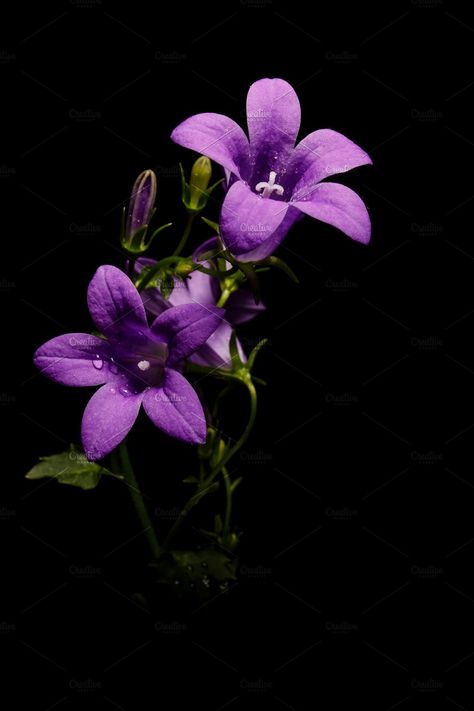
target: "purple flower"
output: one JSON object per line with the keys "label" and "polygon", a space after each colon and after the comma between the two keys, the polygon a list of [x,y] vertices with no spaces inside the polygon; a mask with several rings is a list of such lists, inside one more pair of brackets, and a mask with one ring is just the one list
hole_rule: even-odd
{"label": "purple flower", "polygon": [[92,460],[100,459],[114,449],[126,436],[136,420],[141,404],[154,424],[167,434],[187,442],[202,443],[206,438],[206,421],[201,404],[195,391],[180,372],[182,362],[203,345],[220,324],[222,309],[196,304],[179,305],[164,312],[148,326],[145,309],[140,295],[129,278],[116,267],[106,265],[98,269],[88,287],[88,307],[94,323],[105,338],[82,333],[72,333],[54,338],[43,345],[35,352],[34,361],[44,374],[56,382],[71,386],[103,385],[91,398],[84,412],[82,423],[82,442],[88,458]]}
{"label": "purple flower", "polygon": [[[225,317],[221,319],[217,328],[203,345],[190,357],[190,361],[200,365],[218,368],[229,368],[231,361],[229,345],[233,326],[246,322],[256,317],[265,307],[261,303],[257,305],[250,291],[243,289],[239,289],[230,296],[225,306]],[[195,270],[183,281],[175,277],[173,281],[174,287],[168,299],[164,298],[157,287],[146,288],[141,294],[147,311],[154,316],[161,314],[167,309],[188,304],[200,304],[205,307],[214,307],[219,297],[219,289],[217,280],[209,275]],[[211,238],[197,249],[193,255],[196,262],[198,255],[216,246],[216,238]],[[156,261],[146,258],[140,258],[135,263],[135,269],[139,273],[144,266],[154,267]],[[241,357],[245,359],[243,349],[237,339],[237,344]],[[204,266],[210,266],[205,261]]]}
{"label": "purple flower", "polygon": [[222,207],[220,222],[223,244],[243,261],[255,261],[267,257],[277,248],[294,222],[306,214],[336,227],[356,241],[368,243],[370,239],[370,220],[365,206],[359,196],[346,186],[331,182],[320,182],[328,177],[371,162],[370,157],[359,147],[341,134],[330,129],[323,129],[311,133],[295,146],[300,124],[300,104],[294,89],[282,79],[263,79],[251,85],[247,98],[247,118],[249,138],[233,120],[221,114],[204,113],[193,116],[181,123],[173,132],[171,138],[177,143],[207,156],[225,168],[229,188]]}

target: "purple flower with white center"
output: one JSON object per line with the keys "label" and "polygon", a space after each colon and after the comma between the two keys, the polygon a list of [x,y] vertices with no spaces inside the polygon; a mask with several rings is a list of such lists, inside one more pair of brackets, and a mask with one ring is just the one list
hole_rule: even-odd
{"label": "purple flower with white center", "polygon": [[[229,296],[225,306],[225,314],[217,328],[208,339],[189,359],[193,363],[215,368],[229,368],[231,364],[231,358],[229,346],[233,327],[253,319],[266,308],[262,303],[256,304],[253,296],[249,290],[240,289]],[[174,287],[167,300],[163,297],[157,286],[144,289],[142,296],[146,309],[150,314],[157,316],[169,308],[187,304],[200,304],[206,307],[214,307],[219,297],[219,288],[217,279],[208,274],[196,270],[189,275],[185,281],[174,277]],[[216,246],[216,238],[211,238],[198,248],[193,255],[195,262],[199,255]],[[157,262],[147,258],[139,258],[135,263],[135,269],[138,274],[143,267],[153,267]],[[245,361],[245,355],[238,339],[237,345],[241,358]],[[203,266],[210,266],[205,261]]]}
{"label": "purple flower with white center", "polygon": [[247,98],[247,117],[249,136],[231,119],[221,114],[203,113],[188,118],[173,131],[171,138],[177,143],[207,156],[225,168],[229,188],[222,207],[220,222],[221,233],[225,246],[243,261],[258,261],[273,253],[296,220],[306,214],[336,227],[353,239],[365,244],[369,242],[371,229],[368,212],[360,197],[346,186],[331,182],[321,182],[326,178],[372,162],[367,153],[340,133],[329,129],[316,130],[294,146],[300,125],[300,104],[294,89],[285,80],[265,78],[256,82],[250,87]]}
{"label": "purple flower with white center", "polygon": [[38,348],[34,357],[35,365],[49,378],[64,385],[73,386],[102,386],[91,398],[84,412],[82,423],[82,441],[87,457],[92,460],[101,459],[119,445],[133,426],[142,404],[151,421],[166,434],[191,443],[203,443],[206,438],[206,422],[204,412],[196,392],[181,373],[182,363],[206,342],[219,325],[223,311],[215,307],[196,304],[185,304],[166,310],[148,326],[144,305],[139,293],[129,278],[120,269],[107,265],[98,269],[88,287],[88,307],[94,323],[105,338],[100,338],[89,334],[73,333],[54,338]]}

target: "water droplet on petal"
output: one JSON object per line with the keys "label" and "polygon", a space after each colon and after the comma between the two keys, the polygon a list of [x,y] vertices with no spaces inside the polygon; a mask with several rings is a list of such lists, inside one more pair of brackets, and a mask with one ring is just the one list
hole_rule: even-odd
{"label": "water droplet on petal", "polygon": [[129,397],[132,393],[132,392],[128,386],[122,385],[121,387],[120,385],[119,391],[123,397]]}
{"label": "water droplet on petal", "polygon": [[96,370],[100,370],[102,369],[104,364],[102,359],[101,359],[100,355],[97,354],[92,362],[93,366]]}
{"label": "water droplet on petal", "polygon": [[109,366],[110,370],[113,374],[117,374],[119,369],[113,358],[110,359],[110,364]]}
{"label": "water droplet on petal", "polygon": [[110,390],[111,394],[116,394],[116,390],[115,388],[111,388]]}

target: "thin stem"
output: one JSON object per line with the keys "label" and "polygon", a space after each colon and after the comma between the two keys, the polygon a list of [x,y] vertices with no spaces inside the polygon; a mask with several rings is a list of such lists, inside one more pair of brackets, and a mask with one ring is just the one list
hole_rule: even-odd
{"label": "thin stem", "polygon": [[[166,549],[171,541],[179,530],[183,522],[190,511],[207,493],[214,490],[218,486],[214,481],[217,476],[224,468],[230,460],[240,449],[244,444],[248,438],[255,422],[257,407],[257,394],[254,385],[250,378],[247,380],[238,379],[245,384],[248,390],[250,397],[250,412],[248,422],[240,438],[226,453],[211,472],[209,476],[201,482],[197,490],[186,503],[166,537],[163,547]],[[223,474],[225,481],[225,474]]]}
{"label": "thin stem", "polygon": [[189,237],[195,217],[193,214],[189,214],[187,220],[183,234],[178,245],[173,254],[173,256],[177,256],[181,253],[185,246]]}
{"label": "thin stem", "polygon": [[229,289],[224,289],[221,294],[219,299],[217,303],[217,307],[221,308],[225,305],[227,301],[233,292]]}
{"label": "thin stem", "polygon": [[121,468],[121,472],[125,477],[136,512],[142,528],[146,536],[150,551],[154,559],[158,558],[161,553],[161,548],[159,544],[141,492],[138,485],[131,463],[126,442],[122,442],[119,447],[119,456]]}
{"label": "thin stem", "polygon": [[232,490],[230,478],[226,467],[224,466],[222,469],[222,474],[225,486],[226,498],[226,507],[223,528],[223,539],[225,543],[229,536],[230,530],[230,526],[232,511]]}

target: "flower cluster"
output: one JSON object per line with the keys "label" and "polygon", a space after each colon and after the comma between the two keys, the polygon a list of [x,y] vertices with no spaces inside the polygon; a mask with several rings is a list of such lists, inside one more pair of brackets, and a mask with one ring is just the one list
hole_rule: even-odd
{"label": "flower cluster", "polygon": [[[100,386],[87,403],[82,420],[82,441],[86,463],[104,459],[123,443],[137,419],[141,407],[160,431],[185,442],[200,446],[200,475],[187,480],[197,482],[192,507],[222,479],[228,501],[238,481],[230,481],[225,465],[249,436],[256,412],[256,384],[262,381],[252,373],[259,346],[246,355],[235,329],[258,315],[265,308],[258,298],[259,272],[277,266],[293,277],[291,269],[274,253],[293,224],[305,215],[334,226],[353,239],[366,245],[370,238],[370,220],[364,203],[349,187],[325,179],[372,162],[366,152],[339,133],[329,129],[317,130],[297,143],[301,110],[295,90],[282,79],[263,79],[251,85],[247,98],[248,136],[231,118],[211,112],[189,117],[172,132],[171,140],[200,154],[187,181],[182,170],[181,197],[186,213],[185,229],[172,256],[146,256],[156,235],[170,223],[161,226],[149,234],[157,193],[157,180],[152,170],[145,170],[135,181],[128,209],[123,215],[120,240],[124,253],[122,266],[100,265],[88,286],[87,303],[95,329],[94,333],[71,333],[53,338],[35,351],[34,364],[49,378],[68,387]],[[251,405],[249,421],[239,440],[223,437],[210,415],[221,405],[221,395],[213,407],[203,403],[193,384],[196,373],[202,378],[216,376],[227,384],[242,383],[248,390]],[[216,187],[221,186],[223,198],[218,223],[202,218],[213,230],[212,237],[183,257],[195,219],[211,202],[218,203]],[[233,547],[236,534],[230,529],[230,513],[223,522],[218,516],[213,536],[222,544]],[[212,160],[223,168],[222,178],[211,186]],[[154,553],[160,550],[155,540]]]}

